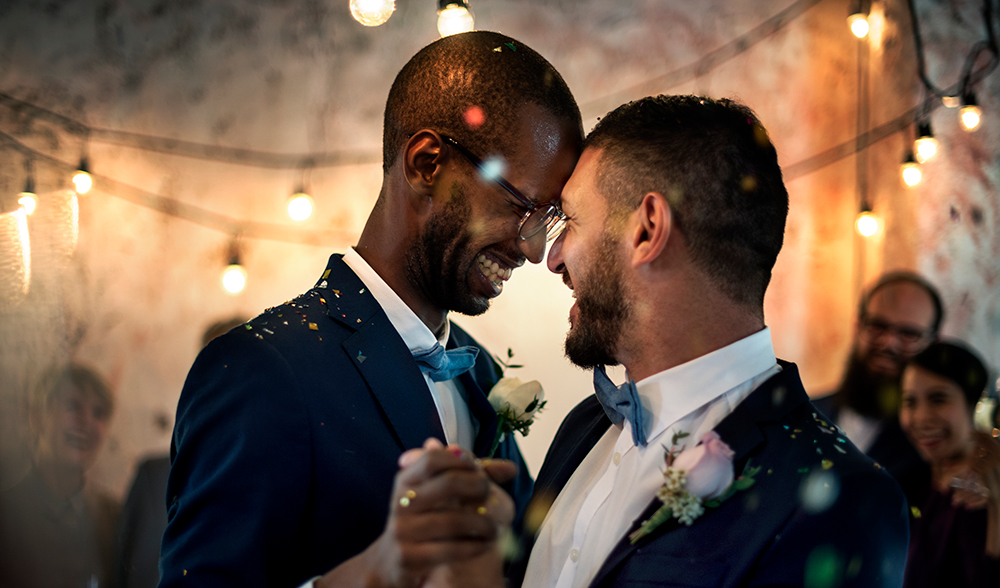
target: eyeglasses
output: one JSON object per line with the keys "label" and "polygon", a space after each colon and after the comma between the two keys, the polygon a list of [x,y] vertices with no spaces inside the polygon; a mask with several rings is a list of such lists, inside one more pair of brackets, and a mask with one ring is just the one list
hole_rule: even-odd
{"label": "eyeglasses", "polygon": [[864,318],[862,323],[868,335],[874,339],[886,334],[891,334],[898,338],[900,342],[906,345],[914,345],[921,342],[931,335],[930,331],[916,329],[904,326],[896,325],[880,319],[874,318]]}
{"label": "eyeglasses", "polygon": [[483,176],[493,181],[514,197],[525,211],[520,221],[518,235],[523,242],[535,239],[544,234],[546,241],[550,241],[559,236],[565,226],[567,217],[555,202],[534,202],[525,196],[509,182],[494,170],[489,169],[480,158],[449,136],[441,135],[444,141],[455,148],[477,167]]}

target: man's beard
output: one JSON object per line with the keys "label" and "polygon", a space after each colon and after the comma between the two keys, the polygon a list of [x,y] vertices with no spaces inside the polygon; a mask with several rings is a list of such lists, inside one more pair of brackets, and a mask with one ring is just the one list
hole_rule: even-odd
{"label": "man's beard", "polygon": [[580,367],[587,369],[603,365],[618,365],[617,353],[625,324],[632,312],[632,304],[627,295],[622,268],[623,261],[618,251],[618,244],[606,230],[600,242],[598,253],[587,274],[572,280],[578,309],[576,325],[572,327],[565,340],[565,352],[570,361]]}
{"label": "man's beard", "polygon": [[900,377],[871,373],[855,346],[851,351],[840,387],[839,402],[851,408],[863,416],[880,420],[897,414],[900,402]]}
{"label": "man's beard", "polygon": [[473,316],[484,314],[491,304],[489,298],[474,296],[469,285],[470,273],[475,267],[475,252],[467,251],[472,237],[467,230],[472,208],[468,195],[457,185],[452,187],[450,200],[441,212],[435,214],[429,219],[423,234],[406,254],[406,270],[410,281],[426,294],[428,300],[438,308]]}

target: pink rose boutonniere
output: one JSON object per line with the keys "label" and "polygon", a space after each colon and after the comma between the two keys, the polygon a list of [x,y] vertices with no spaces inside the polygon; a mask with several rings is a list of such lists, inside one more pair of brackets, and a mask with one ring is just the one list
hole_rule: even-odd
{"label": "pink rose boutonniere", "polygon": [[[751,468],[749,462],[741,476],[735,478],[733,460],[734,454],[731,448],[723,442],[715,431],[710,431],[703,436],[699,444],[689,449],[670,449],[665,452],[666,469],[663,473],[664,483],[657,492],[657,497],[663,504],[650,518],[642,523],[639,529],[629,535],[630,541],[634,544],[671,518],[676,518],[678,522],[689,526],[704,513],[705,507],[714,508],[738,491],[744,490],[754,485],[754,477],[761,468]],[[689,434],[681,432],[674,435],[672,445]]]}

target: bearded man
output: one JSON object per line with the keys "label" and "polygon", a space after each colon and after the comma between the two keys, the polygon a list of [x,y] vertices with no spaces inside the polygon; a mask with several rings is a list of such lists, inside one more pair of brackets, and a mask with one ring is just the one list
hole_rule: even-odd
{"label": "bearded man", "polygon": [[[416,586],[437,578],[438,567],[492,553],[499,527],[526,503],[532,485],[515,442],[509,437],[496,452],[499,462],[484,466],[473,459],[490,451],[498,420],[485,395],[497,378],[492,356],[447,317],[450,310],[472,315],[484,313],[517,266],[543,260],[546,239],[562,217],[556,202],[578,156],[583,133],[579,109],[561,76],[542,57],[520,42],[496,33],[475,32],[443,38],[423,49],[404,66],[392,86],[385,109],[383,186],[356,248],[332,258],[313,289],[216,339],[199,354],[182,391],[171,448],[172,466],[168,486],[168,521],[161,558],[162,586],[294,587],[306,581],[317,586]],[[396,476],[403,451],[421,447],[429,437],[431,450]],[[490,484],[512,476],[504,488],[513,500]]]}
{"label": "bearded man", "polygon": [[[788,202],[775,149],[752,110],[733,101],[691,96],[657,96],[624,105],[602,119],[586,140],[582,156],[562,195],[568,224],[552,246],[547,263],[575,293],[565,351],[572,362],[594,371],[595,393],[572,410],[559,429],[538,476],[529,517],[543,520],[511,574],[513,586],[573,588],[624,586],[898,586],[902,583],[908,528],[905,500],[897,484],[820,416],[809,401],[794,365],[775,358],[762,303],[783,238]],[[629,381],[616,387],[604,372],[606,364],[625,366]]]}

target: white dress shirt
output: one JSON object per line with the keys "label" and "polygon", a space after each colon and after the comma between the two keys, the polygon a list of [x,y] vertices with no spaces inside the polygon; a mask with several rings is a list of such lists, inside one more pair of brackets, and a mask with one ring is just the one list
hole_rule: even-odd
{"label": "white dress shirt", "polygon": [[[436,342],[446,347],[450,331],[450,323],[446,321],[441,339],[437,339],[429,329],[357,252],[353,247],[343,257],[343,261],[355,272],[382,308],[393,326],[412,353],[429,350]],[[438,412],[447,443],[454,443],[467,450],[472,451],[475,436],[468,406],[457,378],[435,383],[428,374],[423,375]]]}
{"label": "white dress shirt", "polygon": [[757,387],[781,369],[776,361],[768,327],[723,348],[635,383],[645,412],[648,444],[644,447],[635,446],[629,421],[611,426],[581,463],[557,497],[543,522],[530,557],[523,586],[527,588],[584,588],[589,586],[606,559],[655,496],[663,482],[664,446],[669,449],[674,434],[684,432],[690,435],[679,440],[677,446],[693,447]]}

